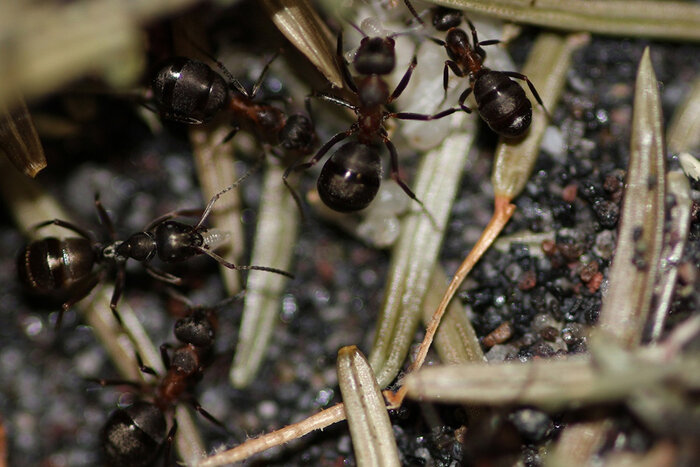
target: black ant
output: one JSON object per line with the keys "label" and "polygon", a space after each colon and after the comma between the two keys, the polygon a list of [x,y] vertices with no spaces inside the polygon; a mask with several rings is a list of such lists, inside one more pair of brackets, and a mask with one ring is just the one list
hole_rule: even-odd
{"label": "black ant", "polygon": [[480,116],[495,133],[507,138],[515,138],[523,135],[530,127],[532,116],[532,106],[521,86],[510,78],[524,80],[538,103],[544,108],[544,104],[531,81],[523,74],[510,71],[495,71],[483,66],[486,54],[482,46],[497,44],[499,40],[478,41],[476,29],[470,20],[466,19],[471,31],[473,45],[470,46],[467,33],[457,26],[461,25],[462,15],[460,11],[437,7],[433,16],[433,24],[439,31],[448,31],[445,40],[430,38],[435,42],[445,48],[450,59],[445,62],[443,73],[443,87],[447,93],[450,69],[457,77],[469,77],[470,85],[459,97],[459,106],[466,112],[470,113],[471,109],[464,105],[465,99],[473,92]]}
{"label": "black ant", "polygon": [[[398,98],[407,86],[417,62],[415,55],[402,79],[391,94],[383,76],[392,72],[395,66],[395,43],[392,37],[364,37],[356,53],[353,63],[356,70],[361,76],[357,81],[353,78],[343,57],[342,32],[338,37],[336,54],[345,84],[356,95],[357,105],[339,97],[323,93],[315,93],[310,96],[354,110],[357,120],[348,130],[338,133],[325,143],[309,161],[292,166],[286,170],[283,178],[288,187],[287,178],[293,171],[305,170],[317,164],[333,146],[352,135],[356,135],[356,140],[344,144],[330,157],[321,170],[317,183],[318,193],[325,204],[336,211],[349,212],[360,210],[368,206],[377,194],[382,176],[382,167],[376,142],[383,142],[390,154],[392,177],[408,196],[423,206],[421,202],[399,176],[397,151],[384,127],[384,122],[391,118],[428,121],[441,118],[456,112],[459,108],[449,109],[433,115],[387,111],[386,106]],[[299,205],[298,195],[292,190]]]}
{"label": "black ant", "polygon": [[210,121],[222,110],[227,109],[233,117],[233,130],[227,135],[226,140],[231,139],[242,128],[255,135],[259,141],[275,146],[280,144],[291,156],[310,154],[316,138],[311,120],[300,113],[288,116],[280,109],[268,103],[254,101],[262,84],[273,57],[265,66],[250,92],[218,61],[211,57],[228,79],[228,83],[224,78],[205,63],[184,57],[174,57],[165,62],[156,74],[152,82],[153,99],[158,110],[164,118],[187,124],[200,124]]}
{"label": "black ant", "polygon": [[200,210],[182,210],[169,213],[155,219],[140,232],[134,233],[124,241],[118,240],[111,219],[100,201],[99,196],[95,195],[95,205],[100,219],[110,234],[111,240],[107,245],[96,241],[88,232],[69,222],[58,219],[41,222],[35,229],[55,225],[77,233],[80,237],[60,239],[49,237],[31,242],[21,250],[17,261],[19,278],[31,292],[44,297],[63,302],[56,326],[59,327],[63,313],[87,295],[102,279],[104,268],[94,269],[98,265],[116,268],[116,281],[110,305],[116,319],[121,321],[116,309],[125,281],[125,266],[128,259],[140,261],[152,277],[165,282],[176,284],[182,283],[180,278],[151,266],[150,261],[157,255],[162,262],[171,263],[183,261],[200,254],[206,254],[227,268],[239,270],[262,270],[293,277],[290,273],[274,268],[262,266],[238,266],[225,260],[211,250],[228,234],[217,229],[208,229],[202,226],[219,197],[236,186],[245,176],[212,197],[195,226],[171,220],[176,217],[200,215]]}
{"label": "black ant", "polygon": [[[174,417],[171,429],[166,433],[166,425],[165,414],[180,402],[187,402],[193,406],[195,410],[212,423],[225,430],[224,425],[202,407],[192,395],[195,385],[201,380],[205,368],[209,365],[217,327],[216,310],[224,304],[241,297],[242,293],[222,302],[214,307],[193,307],[186,301],[191,310],[187,316],[177,321],[174,328],[174,333],[181,345],[172,352],[172,357],[168,352],[168,344],[161,345],[160,352],[166,371],[156,386],[152,388],[151,402],[141,398],[129,407],[115,410],[107,420],[101,434],[101,442],[106,464],[115,466],[130,465],[151,465],[159,455],[162,447],[166,446],[166,463],[169,456],[169,449],[178,428]],[[98,379],[93,381],[103,386],[112,385],[128,385],[144,391],[143,384],[131,381]],[[138,352],[136,355],[140,370],[144,373],[157,376],[156,370],[144,365]]]}

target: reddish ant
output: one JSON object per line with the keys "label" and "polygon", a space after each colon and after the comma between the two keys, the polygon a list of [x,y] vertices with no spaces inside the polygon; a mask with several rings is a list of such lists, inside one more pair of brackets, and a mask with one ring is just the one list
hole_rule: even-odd
{"label": "reddish ant", "polygon": [[433,24],[437,30],[448,31],[445,40],[430,38],[439,45],[444,46],[450,59],[446,61],[443,71],[443,87],[447,93],[450,69],[457,77],[469,77],[470,85],[459,97],[459,106],[466,112],[471,113],[471,109],[463,104],[473,91],[480,116],[495,133],[507,138],[515,138],[523,135],[529,128],[532,117],[532,106],[521,86],[510,78],[525,80],[531,92],[539,104],[544,108],[544,104],[531,81],[523,74],[510,71],[495,71],[483,66],[486,54],[482,46],[497,44],[498,40],[479,41],[475,27],[470,20],[466,19],[471,31],[473,45],[470,46],[467,34],[463,29],[459,28],[462,18],[461,12],[445,8],[439,8],[434,11]]}
{"label": "reddish ant", "polygon": [[356,70],[361,76],[355,81],[343,57],[342,32],[338,37],[336,52],[346,86],[356,95],[356,105],[340,97],[323,93],[315,93],[310,96],[354,110],[358,120],[346,130],[335,135],[319,149],[309,161],[292,166],[286,170],[283,179],[300,204],[298,197],[287,183],[288,176],[294,171],[305,170],[317,164],[334,145],[355,134],[356,140],[344,144],[331,156],[322,168],[317,184],[319,195],[325,204],[336,211],[349,212],[360,210],[368,206],[377,194],[382,174],[381,161],[376,143],[382,142],[389,151],[392,177],[409,197],[416,201],[425,210],[421,202],[399,176],[397,151],[390,139],[383,123],[390,118],[427,121],[441,118],[456,112],[459,108],[449,109],[433,115],[388,111],[385,107],[398,98],[407,86],[417,62],[415,55],[402,79],[391,94],[383,76],[392,72],[395,66],[395,44],[392,37],[364,37],[356,53],[353,63]]}
{"label": "reddish ant", "polygon": [[21,250],[17,260],[19,278],[32,293],[63,303],[57,321],[57,328],[64,312],[87,295],[103,277],[104,268],[95,269],[95,265],[116,268],[115,286],[110,305],[116,319],[121,321],[116,309],[125,281],[125,266],[128,258],[142,262],[148,273],[156,279],[173,284],[182,283],[180,278],[151,266],[150,261],[157,255],[162,262],[171,263],[183,261],[200,254],[206,254],[227,268],[239,270],[262,270],[293,277],[290,273],[274,268],[262,266],[236,266],[212,251],[228,234],[217,229],[208,229],[203,226],[215,203],[221,195],[237,186],[244,177],[212,197],[195,226],[171,220],[176,217],[200,215],[200,210],[182,210],[171,212],[155,219],[141,232],[134,233],[124,241],[118,240],[110,217],[96,194],[95,205],[100,219],[110,234],[111,240],[107,245],[96,241],[88,232],[69,222],[58,219],[50,220],[36,225],[36,230],[53,224],[76,233],[81,237],[61,239],[49,237],[31,242]]}
{"label": "reddish ant", "polygon": [[164,118],[188,124],[202,124],[212,119],[225,108],[231,112],[233,119],[233,128],[225,140],[231,139],[240,129],[245,129],[255,135],[261,142],[275,146],[280,145],[293,155],[304,155],[310,153],[316,138],[310,119],[300,114],[288,116],[280,109],[268,103],[254,101],[262,84],[273,57],[265,66],[250,92],[218,61],[211,57],[228,79],[228,82],[205,63],[183,57],[175,57],[170,59],[159,69],[152,82],[153,97],[157,108]]}
{"label": "reddish ant", "polygon": [[[166,463],[169,456],[169,448],[177,430],[177,425],[174,417],[171,429],[166,433],[166,425],[165,414],[180,402],[187,402],[193,406],[195,410],[212,423],[225,430],[224,425],[202,407],[192,395],[193,389],[201,379],[204,371],[210,362],[217,324],[216,319],[216,309],[231,301],[241,297],[242,293],[222,302],[214,307],[193,307],[186,301],[191,310],[188,316],[177,321],[174,328],[174,333],[181,345],[172,352],[172,357],[168,352],[169,346],[164,344],[160,346],[161,355],[166,371],[156,386],[151,389],[152,401],[140,399],[128,407],[115,410],[110,416],[104,426],[101,436],[101,442],[106,464],[115,466],[130,465],[152,465],[159,455],[162,447],[166,447]],[[144,391],[143,384],[131,381],[97,379],[92,381],[104,386],[111,385],[128,385]],[[140,355],[136,354],[140,370],[144,373],[158,376],[154,369],[143,364]]]}

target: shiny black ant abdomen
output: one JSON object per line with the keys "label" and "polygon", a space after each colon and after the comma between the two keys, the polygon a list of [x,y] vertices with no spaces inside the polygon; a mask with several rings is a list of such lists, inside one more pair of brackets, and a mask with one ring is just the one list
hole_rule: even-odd
{"label": "shiny black ant abdomen", "polygon": [[117,409],[110,416],[105,424],[101,433],[101,443],[105,465],[119,467],[125,466],[144,467],[154,464],[167,438],[171,440],[174,435],[173,429],[166,437],[166,422],[164,414],[159,408],[150,402],[138,401],[128,407]]}
{"label": "shiny black ant abdomen", "polygon": [[523,89],[510,78],[525,80],[537,102],[544,107],[542,101],[533,84],[525,75],[515,72],[494,71],[482,65],[487,55],[481,46],[497,44],[498,40],[479,41],[476,30],[472,22],[467,19],[472,34],[472,44],[470,45],[467,33],[459,27],[462,17],[461,12],[444,8],[437,8],[433,17],[433,24],[438,30],[447,31],[446,40],[431,38],[434,42],[445,47],[450,60],[445,61],[443,72],[443,87],[447,93],[450,69],[457,77],[469,77],[470,85],[459,97],[459,105],[465,112],[472,112],[464,103],[467,97],[473,92],[479,114],[493,131],[506,138],[516,138],[525,134],[530,126],[532,118],[532,106]]}
{"label": "shiny black ant abdomen", "polygon": [[155,75],[152,82],[153,100],[163,118],[187,124],[200,124],[208,122],[224,110],[230,111],[233,127],[227,139],[232,138],[239,129],[247,130],[256,136],[261,142],[275,146],[279,145],[296,155],[309,154],[315,141],[315,134],[310,118],[300,114],[288,116],[280,109],[266,102],[258,102],[254,100],[262,83],[270,62],[266,66],[250,92],[217,61],[220,68],[227,76],[228,82],[205,63],[184,57],[174,57],[165,62]]}
{"label": "shiny black ant abdomen", "polygon": [[199,211],[184,210],[171,212],[154,220],[141,232],[134,233],[124,241],[118,240],[111,219],[96,195],[95,200],[96,209],[111,238],[106,244],[97,241],[87,232],[71,223],[57,219],[38,224],[37,229],[51,225],[57,225],[81,236],[63,239],[48,237],[30,243],[19,252],[17,264],[19,279],[31,293],[62,303],[57,325],[59,325],[64,312],[87,295],[104,276],[105,270],[116,269],[115,285],[110,305],[115,317],[120,320],[116,310],[125,282],[126,262],[130,259],[142,262],[148,274],[161,281],[177,284],[181,282],[180,278],[151,266],[150,261],[157,256],[162,261],[168,263],[180,262],[201,254],[206,254],[227,268],[241,270],[261,270],[293,277],[290,273],[271,267],[234,265],[212,251],[227,234],[217,229],[207,229],[203,225],[215,203],[222,194],[233,188],[235,184],[213,196],[195,226],[172,220],[180,216],[199,215]]}

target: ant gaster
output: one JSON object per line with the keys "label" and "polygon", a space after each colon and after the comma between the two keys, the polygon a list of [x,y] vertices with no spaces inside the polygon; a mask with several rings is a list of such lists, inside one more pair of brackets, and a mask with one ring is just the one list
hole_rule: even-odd
{"label": "ant gaster", "polygon": [[227,233],[217,229],[208,229],[202,226],[220,195],[236,187],[240,180],[213,196],[195,226],[172,220],[174,217],[199,215],[199,211],[189,210],[173,211],[154,220],[141,232],[134,233],[124,241],[118,240],[111,220],[96,194],[95,204],[99,217],[111,236],[111,243],[105,244],[96,241],[88,232],[69,222],[58,219],[50,220],[37,225],[36,230],[52,224],[77,233],[80,237],[60,239],[49,237],[31,242],[19,252],[17,263],[19,278],[32,293],[63,303],[57,322],[58,327],[64,312],[90,292],[102,278],[104,269],[95,266],[106,266],[116,268],[115,286],[110,305],[116,319],[120,321],[116,309],[125,281],[125,266],[128,258],[142,262],[148,273],[156,279],[170,283],[180,284],[180,278],[151,266],[150,261],[157,255],[162,262],[172,263],[183,261],[200,254],[206,254],[227,268],[239,270],[262,270],[293,277],[290,273],[275,268],[260,266],[236,266],[212,251],[215,246],[227,237]]}
{"label": "ant gaster", "polygon": [[[360,210],[368,206],[377,194],[382,176],[381,161],[376,143],[383,142],[390,154],[392,177],[408,196],[423,206],[421,202],[399,176],[397,150],[389,138],[383,122],[391,118],[426,121],[441,118],[460,110],[451,109],[432,115],[387,111],[386,106],[398,98],[407,86],[417,62],[415,55],[399,84],[391,93],[383,76],[392,72],[395,66],[395,45],[392,37],[364,37],[356,53],[353,63],[356,70],[361,76],[357,80],[353,78],[343,57],[342,32],[338,37],[336,53],[347,88],[355,94],[357,105],[339,97],[323,93],[316,93],[311,96],[331,103],[349,108],[355,112],[357,119],[348,130],[338,133],[325,143],[309,161],[295,165],[287,169],[283,178],[288,187],[287,178],[291,172],[308,169],[318,163],[334,145],[355,134],[356,140],[344,144],[325,162],[318,179],[317,186],[319,195],[325,204],[336,211],[349,212]],[[292,191],[299,204],[298,196]]]}
{"label": "ant gaster", "polygon": [[497,44],[498,40],[479,41],[476,30],[472,22],[467,19],[471,32],[473,45],[470,46],[467,33],[459,27],[462,19],[461,12],[445,8],[437,8],[434,13],[433,24],[439,31],[447,31],[445,41],[433,37],[432,40],[445,48],[449,57],[443,69],[443,87],[447,93],[450,69],[457,77],[469,77],[470,85],[460,96],[458,102],[463,111],[470,113],[471,109],[464,105],[465,99],[473,92],[480,116],[493,131],[506,138],[515,138],[523,135],[529,128],[532,117],[532,106],[521,86],[510,78],[525,80],[536,101],[544,108],[544,104],[531,81],[523,74],[510,71],[495,71],[483,66],[486,54],[482,46]]}
{"label": "ant gaster", "polygon": [[[206,419],[224,429],[223,424],[202,408],[192,394],[194,387],[200,380],[211,359],[211,352],[214,342],[217,323],[215,309],[242,295],[239,294],[214,307],[191,307],[189,315],[176,322],[174,332],[181,345],[169,355],[167,343],[160,346],[160,351],[166,372],[152,390],[150,400],[141,398],[129,407],[117,409],[111,414],[102,430],[101,442],[106,464],[115,466],[130,465],[151,465],[159,455],[162,447],[166,447],[166,463],[169,456],[169,449],[178,427],[174,418],[171,429],[166,433],[165,413],[172,409],[178,402],[188,402]],[[94,380],[102,386],[122,384],[132,386],[143,391],[143,385],[129,380]],[[137,353],[137,361],[142,372],[157,376],[155,371],[142,363],[141,358]]]}
{"label": "ant gaster", "polygon": [[164,118],[188,124],[201,124],[209,121],[223,110],[227,110],[232,114],[233,128],[226,139],[230,139],[241,129],[247,130],[256,136],[261,142],[275,146],[280,145],[292,155],[304,155],[310,153],[316,139],[312,123],[306,116],[299,114],[288,116],[280,109],[268,103],[254,101],[272,60],[268,62],[250,92],[219,62],[212,58],[227,77],[229,82],[205,63],[184,57],[174,57],[165,62],[156,74],[152,82],[153,97],[157,108]]}

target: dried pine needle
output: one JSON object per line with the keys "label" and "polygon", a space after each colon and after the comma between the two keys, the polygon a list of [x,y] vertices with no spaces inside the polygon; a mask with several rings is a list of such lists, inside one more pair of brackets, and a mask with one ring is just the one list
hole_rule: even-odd
{"label": "dried pine needle", "polygon": [[333,86],[342,87],[342,79],[335,58],[335,50],[332,45],[332,36],[326,25],[320,18],[308,0],[263,0],[262,4],[268,12],[272,20],[278,28],[287,38],[293,44],[318,68]]}
{"label": "dried pine needle", "polygon": [[630,158],[626,182],[626,190],[620,218],[620,225],[616,251],[610,271],[609,290],[603,302],[598,325],[600,329],[621,342],[628,348],[639,345],[650,308],[655,284],[659,273],[659,264],[662,248],[665,213],[665,148],[663,140],[661,106],[657,82],[647,47],[644,52],[638,70],[634,103]]}
{"label": "dried pine needle", "polygon": [[16,168],[29,177],[33,177],[47,165],[43,149],[25,102],[22,98],[16,97],[9,106],[4,106],[0,101],[0,153],[4,153]]}
{"label": "dried pine needle", "polygon": [[428,0],[429,2],[449,7],[492,16],[515,22],[539,25],[549,28],[573,31],[584,31],[600,34],[620,36],[652,37],[666,39],[696,41],[700,40],[700,6],[692,2],[636,0],[506,0]]}
{"label": "dried pine needle", "polygon": [[[230,373],[230,378],[234,387],[244,387],[253,380],[267,352],[268,346],[276,324],[281,302],[281,296],[288,279],[281,275],[268,272],[251,270],[248,275],[244,308],[239,338]],[[274,267],[284,270],[290,270],[298,237],[299,225],[299,213],[291,195],[281,181],[284,170],[270,159],[264,177],[261,200],[251,260],[251,264]]]}
{"label": "dried pine needle", "polygon": [[344,404],[357,464],[361,466],[400,466],[398,451],[387,409],[372,369],[363,354],[354,346],[340,348],[337,361],[338,380]]}

